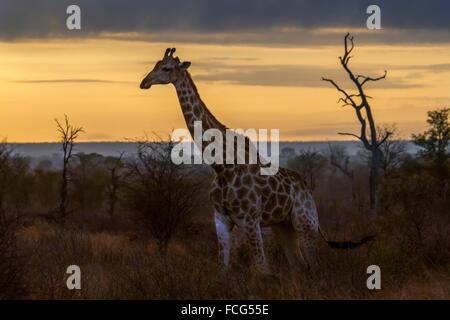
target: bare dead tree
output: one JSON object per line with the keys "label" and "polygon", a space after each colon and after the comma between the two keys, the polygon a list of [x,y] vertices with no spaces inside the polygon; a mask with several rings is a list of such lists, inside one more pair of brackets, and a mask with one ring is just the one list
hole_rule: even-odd
{"label": "bare dead tree", "polygon": [[59,135],[61,146],[63,153],[63,159],[62,178],[60,190],[60,196],[59,213],[61,218],[65,218],[67,214],[67,205],[68,183],[69,178],[68,177],[69,163],[72,157],[72,153],[75,145],[75,141],[78,137],[80,133],[84,133],[83,127],[78,127],[70,124],[69,120],[67,115],[64,115],[64,121],[62,124],[58,119],[54,118],[57,126],[57,131]]}
{"label": "bare dead tree", "polygon": [[356,197],[354,181],[354,170],[350,166],[350,157],[347,153],[345,146],[335,145],[330,144],[332,143],[328,143],[328,158],[331,165],[339,170],[348,179],[350,184],[351,190],[352,201],[355,201]]}
{"label": "bare dead tree", "polygon": [[[340,133],[338,134],[351,136],[355,137],[361,141],[366,149],[372,153],[372,159],[370,167],[369,190],[370,188],[370,213],[375,216],[378,201],[376,193],[378,185],[378,173],[380,166],[382,154],[380,146],[389,136],[391,132],[387,132],[385,136],[379,139],[377,134],[376,127],[372,112],[371,107],[368,101],[371,97],[366,94],[363,88],[366,83],[378,81],[386,78],[387,70],[382,76],[374,78],[358,74],[357,76],[351,71],[348,65],[349,61],[352,57],[350,54],[354,48],[353,38],[348,32],[344,38],[344,56],[338,58],[340,63],[357,89],[357,93],[350,94],[339,86],[334,80],[323,78],[321,79],[330,83],[344,96],[337,101],[343,103],[343,106],[350,106],[354,108],[357,117],[361,125],[360,135],[349,133]],[[368,134],[366,133],[367,122],[369,123]]]}
{"label": "bare dead tree", "polygon": [[122,151],[118,157],[109,157],[105,158],[104,163],[105,161],[105,166],[109,173],[109,181],[106,187],[106,192],[108,199],[108,212],[111,219],[113,219],[115,211],[116,204],[118,199],[118,191],[121,186],[123,178],[123,174],[121,172],[122,167],[123,169],[123,164],[122,160],[124,153]]}

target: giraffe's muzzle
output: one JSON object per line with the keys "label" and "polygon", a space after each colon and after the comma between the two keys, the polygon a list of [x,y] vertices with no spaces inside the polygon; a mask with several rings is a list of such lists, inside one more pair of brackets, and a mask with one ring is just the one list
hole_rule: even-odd
{"label": "giraffe's muzzle", "polygon": [[140,89],[149,89],[151,87],[151,83],[149,79],[147,77],[143,79],[140,85]]}

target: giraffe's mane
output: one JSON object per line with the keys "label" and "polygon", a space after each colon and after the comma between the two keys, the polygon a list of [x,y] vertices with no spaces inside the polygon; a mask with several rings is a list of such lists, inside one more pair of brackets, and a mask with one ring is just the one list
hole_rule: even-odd
{"label": "giraffe's mane", "polygon": [[223,129],[228,129],[228,127],[222,124],[211,112],[207,107],[200,97],[198,90],[189,72],[187,71],[186,70],[186,75],[190,85],[193,89],[195,93],[198,97],[200,103],[201,103],[205,110],[208,116],[209,117],[214,121],[218,123],[219,125],[223,127]]}

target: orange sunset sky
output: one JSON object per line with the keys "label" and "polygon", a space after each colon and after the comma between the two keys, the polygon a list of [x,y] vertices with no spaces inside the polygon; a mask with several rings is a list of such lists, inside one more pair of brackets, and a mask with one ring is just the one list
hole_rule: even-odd
{"label": "orange sunset sky", "polygon": [[[12,142],[38,142],[57,140],[54,119],[67,114],[73,123],[83,126],[86,132],[80,139],[84,141],[117,141],[140,136],[145,132],[169,133],[173,129],[186,127],[173,86],[154,86],[149,90],[139,90],[139,83],[143,77],[163,55],[165,48],[174,46],[180,59],[191,61],[190,72],[206,105],[219,120],[230,128],[279,128],[281,140],[336,140],[345,138],[338,135],[339,131],[358,132],[358,122],[351,107],[342,108],[337,102],[339,94],[331,85],[320,80],[322,76],[333,78],[349,90],[353,89],[336,57],[343,54],[343,37],[348,30],[355,36],[355,48],[350,65],[354,72],[374,76],[382,75],[387,69],[387,79],[367,84],[366,92],[374,98],[371,102],[376,122],[381,123],[396,123],[404,138],[409,138],[412,132],[424,131],[427,110],[450,105],[450,40],[448,26],[425,25],[419,29],[389,25],[380,30],[368,30],[365,26],[365,14],[363,6],[360,13],[360,24],[343,22],[332,25],[315,26],[283,24],[282,16],[270,26],[246,25],[237,31],[227,25],[209,29],[194,23],[192,28],[163,28],[155,30],[150,26],[120,29],[120,21],[112,27],[98,23],[95,30],[89,27],[89,6],[81,1],[80,8],[86,11],[86,19],[82,21],[82,31],[64,31],[66,16],[62,5],[44,9],[47,15],[60,15],[55,21],[45,20],[43,29],[37,33],[26,31],[34,26],[23,27],[21,34],[3,32],[0,39],[0,135]],[[10,6],[0,5],[0,17],[15,14],[13,1]],[[121,12],[115,7],[108,15],[112,19]]]}

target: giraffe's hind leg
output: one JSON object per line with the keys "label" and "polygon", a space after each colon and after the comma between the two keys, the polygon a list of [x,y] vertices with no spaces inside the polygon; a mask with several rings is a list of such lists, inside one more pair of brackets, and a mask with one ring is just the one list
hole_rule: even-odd
{"label": "giraffe's hind leg", "polygon": [[300,273],[301,267],[305,265],[305,262],[299,247],[299,239],[298,234],[294,228],[289,224],[278,224],[271,227],[275,235],[279,242],[282,247],[290,268],[291,272],[296,273]]}

